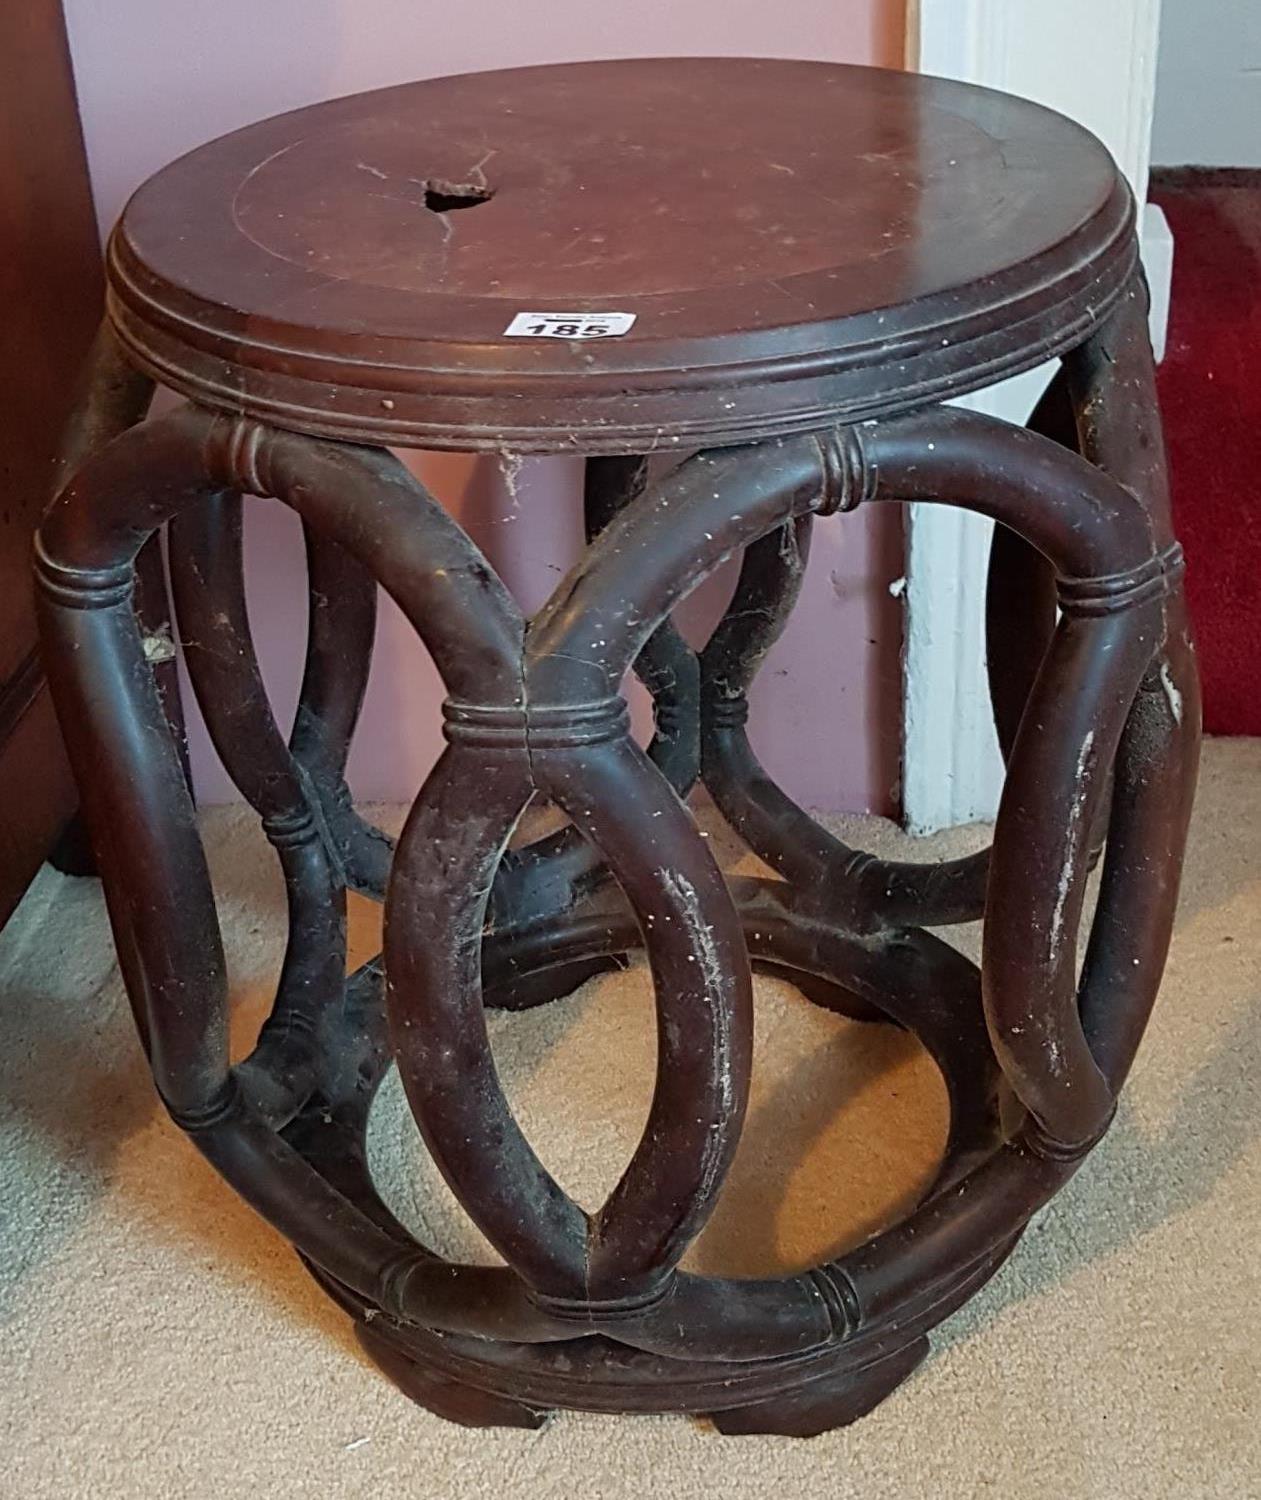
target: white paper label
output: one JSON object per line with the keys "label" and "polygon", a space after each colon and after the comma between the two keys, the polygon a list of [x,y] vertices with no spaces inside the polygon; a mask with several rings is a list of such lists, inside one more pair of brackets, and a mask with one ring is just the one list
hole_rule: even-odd
{"label": "white paper label", "polygon": [[636,319],[636,315],[616,312],[552,313],[521,312],[515,316],[505,331],[507,337],[575,339],[580,340],[622,336],[630,330]]}

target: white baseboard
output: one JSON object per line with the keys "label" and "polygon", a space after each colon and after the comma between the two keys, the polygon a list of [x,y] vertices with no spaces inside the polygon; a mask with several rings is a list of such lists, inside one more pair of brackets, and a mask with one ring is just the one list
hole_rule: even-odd
{"label": "white baseboard", "polygon": [[1174,255],[1174,239],[1166,216],[1160,206],[1150,203],[1144,208],[1141,232],[1142,254],[1151,293],[1151,337],[1157,361],[1163,361],[1166,352],[1170,312]]}

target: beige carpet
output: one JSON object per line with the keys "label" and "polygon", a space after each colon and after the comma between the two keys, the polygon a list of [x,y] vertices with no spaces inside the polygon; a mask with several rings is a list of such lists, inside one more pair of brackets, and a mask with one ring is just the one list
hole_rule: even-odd
{"label": "beige carpet", "polygon": [[[44,872],[0,941],[0,1351],[0,1495],[26,1500],[120,1497],[563,1497],[568,1500],[662,1497],[899,1497],[1098,1497],[1103,1500],[1261,1497],[1261,741],[1209,745],[1182,911],[1162,1001],[1113,1132],[1071,1186],[1037,1222],[1000,1278],[936,1336],[934,1355],[906,1387],[857,1427],[815,1440],[725,1439],[686,1419],[559,1417],[540,1433],[467,1433],[408,1405],[357,1353],[344,1319],[324,1301],[282,1243],[233,1198],[157,1110],[131,1030],[96,885]],[[885,1027],[860,1027],[813,1010],[785,985],[759,984],[758,1084],[739,1161],[718,1214],[691,1257],[698,1267],[745,1273],[804,1263],[864,1235],[904,1207],[930,1172],[945,1124],[942,1087],[915,1043]],[[597,1201],[631,1151],[649,1097],[653,1044],[645,975],[633,969],[530,1016],[494,1019],[495,1050],[514,1104],[545,1159],[582,1202]],[[212,812],[206,822],[245,1046],[278,962],[283,909],[271,857],[240,813]],[[425,1159],[392,1082],[373,1117],[374,1167],[394,1208],[442,1249],[465,1256],[485,1253]],[[890,851],[909,842],[874,820],[848,831],[855,841]],[[911,847],[934,856],[972,846],[975,831]],[[373,912],[355,910],[358,954],[371,950]]]}

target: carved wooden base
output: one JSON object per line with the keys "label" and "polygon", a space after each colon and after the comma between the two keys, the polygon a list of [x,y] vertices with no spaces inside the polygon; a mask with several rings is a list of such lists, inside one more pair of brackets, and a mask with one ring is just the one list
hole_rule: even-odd
{"label": "carved wooden base", "polygon": [[358,1323],[355,1327],[356,1338],[364,1351],[380,1369],[406,1396],[437,1416],[469,1427],[513,1427],[537,1429],[546,1423],[548,1413],[489,1390],[429,1371],[421,1361],[410,1356],[367,1323]]}
{"label": "carved wooden base", "polygon": [[[1170,935],[1196,765],[1198,692],[1170,524],[1140,284],[1069,359],[1032,432],[946,407],[690,457],[651,486],[641,458],[592,459],[588,467],[586,556],[530,621],[454,521],[385,450],[340,445],[187,406],[120,433],[78,471],[46,519],[37,548],[44,653],[84,800],[129,993],[163,1102],[225,1179],[293,1243],[383,1371],[421,1405],[465,1425],[538,1426],[553,1409],[698,1413],[727,1433],[813,1434],[857,1419],[923,1360],[929,1331],[981,1286],[1107,1128],[1154,999]],[[882,861],[840,843],[791,801],[759,765],[745,729],[748,688],[797,597],[814,519],[869,502],[966,504],[1001,522],[990,613],[993,683],[1009,771],[992,851],[937,866]],[[700,1276],[678,1268],[718,1199],[743,1126],[752,1064],[752,971],[790,978],[809,1001],[860,1019],[887,1018],[916,1035],[942,1071],[952,1118],[939,1176],[908,1217],[833,1261],[771,1281]],[[533,1151],[500,1088],[484,1012],[542,1005],[639,949],[652,969],[658,1025],[658,1077],[643,1138],[607,1202],[590,1214],[568,1197]],[[168,520],[172,581],[189,674],[223,763],[260,818],[286,878],[291,933],[274,1006],[250,1058],[230,1064],[225,961],[196,818],[133,607],[134,557]],[[378,582],[389,590],[427,646],[447,686],[445,750],[394,845],[353,810],[343,774],[368,672]],[[278,731],[254,655],[241,578],[241,493],[279,496],[305,521],[312,596],[306,668],[293,735]],[[363,1136],[374,1091],[393,1062],[432,1158],[503,1264],[451,1264],[417,1242],[382,1203],[367,1169]],[[703,649],[694,653],[670,621],[685,593],[733,554],[744,558],[732,605]],[[698,780],[775,878],[724,880],[685,803]],[[345,914],[348,890],[386,899],[385,953],[347,979]],[[620,683],[633,665],[653,693],[657,730],[646,754],[632,739]],[[550,800],[570,824],[523,849],[507,848],[523,812]],[[979,969],[928,929],[985,918]],[[1100,898],[1089,938],[1081,930],[1086,877],[1106,829]]]}
{"label": "carved wooden base", "polygon": [[[374,1363],[406,1395],[434,1414],[467,1426],[540,1427],[555,1410],[673,1414],[708,1418],[722,1434],[810,1437],[851,1424],[875,1408],[913,1374],[929,1353],[929,1338],[913,1331],[788,1361],[712,1364],[634,1356],[598,1338],[536,1348],[498,1349],[493,1358],[480,1357],[471,1340],[455,1343],[373,1321],[355,1323],[356,1338]],[[966,1299],[997,1270],[1012,1246],[1007,1246],[961,1280],[948,1301],[951,1308]],[[344,1288],[332,1292],[346,1306]]]}
{"label": "carved wooden base", "polygon": [[715,1427],[726,1435],[776,1435],[809,1438],[850,1424],[874,1409],[913,1373],[929,1352],[928,1340],[920,1337],[896,1353],[877,1361],[857,1373],[833,1372],[803,1385],[795,1392],[742,1407],[728,1408],[710,1413]]}
{"label": "carved wooden base", "polygon": [[[708,1408],[705,1402],[736,1397],[744,1387],[758,1387],[757,1372],[744,1372],[737,1365],[722,1367],[720,1395],[712,1381],[675,1382],[667,1402],[651,1405],[651,1392],[641,1385],[610,1380],[602,1384],[598,1372],[584,1373],[580,1388],[568,1383],[553,1407],[599,1412],[650,1411],[706,1417],[725,1435],[773,1435],[809,1438],[852,1423],[872,1410],[911,1375],[929,1352],[928,1340],[922,1337],[856,1371],[846,1367],[803,1370],[777,1393],[737,1405]],[[519,1402],[496,1391],[441,1374],[401,1350],[367,1325],[357,1324],[355,1332],[361,1347],[401,1392],[432,1413],[465,1426],[538,1428],[546,1423],[550,1410]]]}
{"label": "carved wooden base", "polygon": [[[897,1387],[919,1365],[928,1348],[925,1334],[995,1272],[1016,1241],[1014,1236],[975,1263],[953,1266],[948,1274],[924,1285],[887,1325],[872,1325],[854,1340],[765,1359],[729,1359],[671,1358],[598,1337],[518,1344],[425,1331],[402,1323],[307,1261],[312,1274],[352,1317],[362,1347],[403,1393],[440,1416],[474,1426],[538,1426],[552,1410],[667,1412],[711,1417],[719,1431],[807,1436],[857,1419]],[[794,910],[793,895],[778,882],[742,879],[732,882],[745,934],[758,963],[798,986],[807,1000],[861,1019],[879,1019],[913,1030],[942,1070],[952,1108],[948,1141],[934,1192],[964,1177],[973,1164],[993,1154],[1002,1134],[1003,1085],[986,1047],[983,1012],[971,965],[930,937],[878,941],[820,937],[813,921]],[[635,923],[623,900],[607,884],[575,910],[535,926],[528,943],[490,938],[484,960],[488,977],[510,973],[510,1008],[549,1003],[598,970],[625,966]],[[378,1195],[367,1168],[365,1139],[371,1100],[389,1056],[383,1047],[360,1047],[365,1064],[347,1075],[341,1095],[307,1108],[284,1129],[285,1137],[316,1171],[376,1222],[405,1236]],[[359,1035],[385,1037],[379,973],[364,972],[356,986]],[[828,976],[799,966],[805,958],[836,966]],[[485,1003],[505,1008],[505,993],[490,983]],[[555,961],[536,969],[541,954]]]}
{"label": "carved wooden base", "polygon": [[[434,1414],[467,1426],[541,1427],[553,1410],[673,1414],[708,1418],[724,1434],[810,1437],[858,1420],[886,1398],[916,1370],[930,1350],[927,1336],[913,1333],[812,1354],[795,1360],[713,1364],[629,1354],[624,1348],[597,1338],[542,1346],[499,1347],[492,1356],[480,1354],[472,1341],[445,1340],[374,1319],[355,1323],[356,1339],[375,1364],[403,1393]],[[965,1278],[950,1300],[955,1306],[998,1269],[1002,1254]],[[345,1305],[344,1289],[329,1289]]]}

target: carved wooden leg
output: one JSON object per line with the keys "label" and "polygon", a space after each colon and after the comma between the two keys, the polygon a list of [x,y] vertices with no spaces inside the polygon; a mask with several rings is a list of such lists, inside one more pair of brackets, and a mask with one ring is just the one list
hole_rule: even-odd
{"label": "carved wooden leg", "polygon": [[[814,821],[779,788],[758,761],[747,735],[748,691],[765,654],[783,630],[800,589],[809,548],[811,517],[806,515],[762,538],[748,548],[732,605],[701,655],[703,719],[702,751],[704,783],[730,825],[757,854],[805,893],[814,893],[831,919],[856,932],[907,923],[942,925],[975,919],[983,910],[988,854],[929,865],[886,861],[850,849]],[[844,500],[847,509],[858,503],[861,493]]]}
{"label": "carved wooden leg", "polygon": [[[98,848],[121,964],[161,1095],[171,1112],[237,1190],[332,1277],[382,1306],[393,1306],[405,1269],[422,1253],[347,1198],[277,1131],[228,1064],[223,961],[209,881],[188,793],[162,713],[131,601],[132,559],[146,538],[174,512],[212,503],[224,488],[285,495],[333,534],[351,528],[367,502],[388,516],[380,532],[364,543],[365,563],[419,612],[437,591],[449,605],[442,622],[423,629],[436,658],[453,652],[477,663],[482,641],[496,638],[484,590],[470,581],[466,594],[476,613],[461,620],[458,597],[439,578],[467,573],[463,539],[435,504],[426,510],[389,456],[271,434],[185,408],[131,430],[85,464],[46,517],[38,545],[41,623],[53,686]],[[265,754],[249,772],[265,776]]]}
{"label": "carved wooden leg", "polygon": [[[1201,719],[1200,687],[1185,596],[1180,585],[1167,594],[1162,631],[1125,728],[1120,744],[1097,919],[1088,945],[1082,991],[1082,1025],[1097,1062],[1115,1092],[1124,1084],[1154,1002],[1169,947],[1198,768]],[[1110,321],[1065,363],[1079,414],[1083,454],[1093,463],[1143,500],[1156,546],[1174,549],[1170,487],[1148,328],[1149,298],[1145,282],[1139,277]]]}
{"label": "carved wooden leg", "polygon": [[[144,418],[152,400],[154,382],[128,362],[108,326],[102,325],[89,354],[56,459],[52,494],[95,452]],[[148,658],[153,664],[166,717],[176,740],[187,777],[189,773],[187,744],[161,544],[156,534],[140,552],[136,560],[138,601]],[[51,857],[56,867],[70,874],[89,875],[97,872],[82,818],[74,819]]]}
{"label": "carved wooden leg", "polygon": [[[1186,633],[1180,556],[1169,527],[1167,492],[1140,286],[1136,285],[1110,324],[1067,364],[1083,423],[1083,451],[1101,467],[1065,459],[1059,484],[1034,436],[1004,432],[1002,474],[987,469],[983,454],[983,420],[941,413],[890,425],[888,447],[877,432],[870,456],[888,490],[905,498],[965,501],[969,494],[1057,563],[1062,619],[1036,682],[1015,744],[996,838],[986,934],[986,1004],[994,1046],[1009,1081],[1035,1121],[1044,1149],[1069,1156],[1086,1149],[1107,1126],[1116,1093],[1078,1018],[1104,1009],[1112,1029],[1136,1043],[1165,954],[1194,776],[1198,718],[1194,665]],[[1136,797],[1151,812],[1142,836],[1160,850],[1168,881],[1148,881],[1130,896],[1149,917],[1137,939],[1110,902],[1100,909],[1090,944],[1117,987],[1105,995],[1090,963],[1077,995],[1074,958],[1092,821],[1114,762],[1119,776],[1114,832],[1134,839]],[[1147,800],[1130,749],[1142,723],[1155,717],[1145,735],[1172,799],[1160,810]],[[1104,882],[1120,881],[1119,863],[1134,874],[1133,853],[1109,849]],[[1122,975],[1113,950],[1120,950],[1137,974]],[[1170,687],[1158,706],[1154,695],[1162,682]],[[921,451],[931,439],[933,458],[926,462]],[[1074,479],[1088,506],[1069,488]]]}
{"label": "carved wooden leg", "polygon": [[189,675],[214,745],[230,777],[261,818],[264,831],[277,852],[286,879],[289,939],[274,1006],[262,1029],[254,1054],[234,1071],[254,1107],[271,1125],[282,1126],[307,1102],[318,1084],[320,1047],[334,1041],[320,1031],[335,1024],[345,988],[346,934],[345,879],[319,814],[319,803],[274,721],[250,637],[242,574],[242,517],[240,496],[222,490],[176,516],[170,524],[173,586]]}
{"label": "carved wooden leg", "polygon": [[[647,639],[635,662],[635,671],[653,698],[654,736],[647,753],[679,795],[685,797],[698,778],[700,767],[700,672],[697,657],[669,617]],[[589,543],[624,509],[646,491],[649,476],[647,459],[614,457],[587,460],[585,495],[586,536]]]}
{"label": "carved wooden leg", "polygon": [[[91,350],[57,458],[54,494],[68,476],[74,473],[90,455],[145,418],[153,398],[154,381],[128,361],[107,324],[102,326]],[[153,666],[166,716],[188,775],[188,748],[179,684],[169,598],[160,541],[155,534],[137,555],[137,605],[144,633],[146,656]]]}
{"label": "carved wooden leg", "polygon": [[[655,730],[648,756],[680,795],[686,796],[699,773],[699,670],[696,655],[668,617],[645,641],[633,668],[652,696]],[[596,850],[571,826],[504,856],[498,869],[492,901],[493,922],[522,922],[563,902],[579,899],[608,874]],[[646,457],[632,456],[588,459],[584,487],[584,516],[587,539],[590,543],[618,514],[645,492],[649,466]],[[552,974],[546,983],[516,984],[487,998],[487,1003],[519,1010],[566,994],[586,979],[608,968],[607,962],[599,967],[583,964]]]}
{"label": "carved wooden leg", "polygon": [[[1016,532],[997,522],[993,531],[986,597],[986,645],[988,677],[997,733],[1004,761],[1009,760],[1021,719],[1039,668],[1054,635],[1057,608],[1054,569],[1047,559]],[[1066,373],[1059,371],[1030,419],[1029,428],[1076,452],[1078,448],[1076,419]]]}
{"label": "carved wooden leg", "polygon": [[383,900],[393,851],[393,840],[355,814],[345,777],[346,763],[367,686],[375,637],[377,586],[372,574],[345,548],[309,525],[303,527],[308,566],[309,620],[306,658],[290,750],[316,795],[335,858],[351,890]]}

